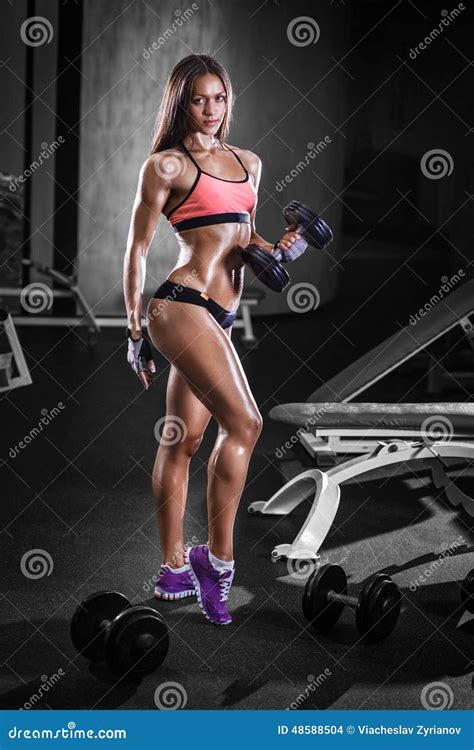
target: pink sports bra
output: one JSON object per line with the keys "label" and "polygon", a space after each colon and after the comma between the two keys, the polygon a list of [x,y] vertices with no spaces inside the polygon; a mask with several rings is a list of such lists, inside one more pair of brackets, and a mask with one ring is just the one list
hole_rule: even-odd
{"label": "pink sports bra", "polygon": [[225,148],[232,152],[243,168],[245,173],[245,179],[237,181],[227,180],[212,175],[202,170],[186,147],[181,143],[182,147],[198,170],[195,180],[188,193],[166,216],[176,232],[209,225],[234,222],[241,223],[250,223],[250,215],[256,205],[257,193],[247,170],[238,155],[224,143]]}

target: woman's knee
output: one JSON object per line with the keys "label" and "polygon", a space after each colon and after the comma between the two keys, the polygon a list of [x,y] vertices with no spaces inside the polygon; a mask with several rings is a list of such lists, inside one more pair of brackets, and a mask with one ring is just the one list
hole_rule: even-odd
{"label": "woman's knee", "polygon": [[243,442],[251,444],[256,442],[263,428],[263,418],[257,409],[243,414],[241,413],[235,415],[231,418],[226,419],[224,424],[221,425],[227,433],[237,438]]}

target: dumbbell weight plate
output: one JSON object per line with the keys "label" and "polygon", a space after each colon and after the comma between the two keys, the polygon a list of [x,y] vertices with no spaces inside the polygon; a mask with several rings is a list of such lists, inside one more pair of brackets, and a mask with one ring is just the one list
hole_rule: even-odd
{"label": "dumbbell weight plate", "polygon": [[107,661],[113,671],[121,675],[143,676],[156,670],[165,659],[169,648],[169,640],[168,629],[164,621],[158,612],[146,606],[135,606],[131,610],[122,612],[117,618],[108,633],[105,645]]}
{"label": "dumbbell weight plate", "polygon": [[295,200],[290,202],[283,210],[284,216],[289,225],[293,225],[297,224],[301,227],[300,234],[311,246],[319,249],[323,249],[328,246],[333,239],[333,235],[331,230],[324,220],[309,207]]}
{"label": "dumbbell weight plate", "polygon": [[101,625],[106,620],[112,620],[131,605],[127,598],[119,592],[103,591],[92,594],[76,609],[71,622],[71,638],[76,650],[91,661],[98,661],[104,658],[105,652],[105,640]]}
{"label": "dumbbell weight plate", "polygon": [[368,631],[369,625],[368,621],[369,611],[369,607],[373,590],[377,587],[380,581],[385,580],[391,581],[391,579],[386,573],[378,573],[371,576],[364,585],[358,597],[358,604],[356,610],[356,626],[359,634],[362,636]]}
{"label": "dumbbell weight plate", "polygon": [[364,636],[365,640],[372,642],[379,641],[387,637],[394,629],[398,621],[401,607],[401,594],[396,584],[390,579],[388,580],[381,580],[373,586],[370,598],[368,601],[368,610],[366,620],[366,631],[359,634]]}
{"label": "dumbbell weight plate", "polygon": [[257,245],[252,243],[242,250],[242,258],[246,264],[250,267],[255,276],[270,289],[277,292],[282,292],[290,282],[290,277],[279,261],[274,258],[272,254]]}
{"label": "dumbbell weight plate", "polygon": [[466,576],[461,585],[461,601],[464,608],[469,612],[474,614],[474,568]]}
{"label": "dumbbell weight plate", "polygon": [[344,603],[328,601],[328,592],[332,591],[345,595],[347,591],[347,577],[342,567],[328,563],[312,573],[307,582],[303,598],[303,612],[306,619],[311,622],[315,629],[322,632],[330,630],[338,620],[344,608]]}

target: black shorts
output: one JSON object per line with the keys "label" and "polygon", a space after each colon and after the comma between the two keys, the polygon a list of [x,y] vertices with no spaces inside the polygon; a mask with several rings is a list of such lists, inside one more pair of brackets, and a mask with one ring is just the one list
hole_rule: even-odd
{"label": "black shorts", "polygon": [[207,308],[211,314],[223,329],[230,327],[234,322],[237,316],[237,311],[228,311],[203,292],[188,286],[166,280],[158,288],[152,298],[164,299],[198,305]]}

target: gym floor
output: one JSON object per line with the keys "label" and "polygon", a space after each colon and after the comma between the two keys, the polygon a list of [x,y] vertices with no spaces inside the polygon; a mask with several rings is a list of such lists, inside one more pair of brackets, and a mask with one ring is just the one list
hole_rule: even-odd
{"label": "gym floor", "polygon": [[[259,348],[248,352],[239,345],[239,330],[232,333],[265,425],[254,453],[235,528],[236,576],[229,603],[235,622],[228,628],[213,627],[203,616],[193,598],[174,603],[153,599],[153,578],[160,564],[160,547],[150,486],[150,473],[157,446],[153,427],[164,413],[167,364],[157,355],[160,375],[148,393],[139,388],[125,360],[123,331],[106,328],[95,351],[83,347],[78,330],[21,328],[20,335],[34,384],[3,395],[1,540],[2,574],[0,617],[4,624],[0,650],[1,708],[21,708],[48,678],[53,684],[32,707],[39,709],[155,709],[154,693],[161,684],[175,682],[185,690],[188,709],[350,709],[417,709],[425,686],[442,681],[452,691],[452,708],[470,709],[472,698],[472,638],[474,618],[460,607],[458,584],[472,565],[472,536],[466,520],[438,497],[426,474],[413,465],[392,476],[387,472],[344,486],[335,525],[321,551],[323,560],[342,564],[349,574],[349,593],[357,592],[367,577],[380,570],[392,576],[402,591],[402,612],[396,629],[385,641],[369,646],[358,641],[353,612],[346,610],[331,634],[316,636],[302,616],[301,597],[308,571],[290,570],[284,560],[273,565],[269,555],[275,544],[292,541],[309,507],[305,504],[289,517],[255,517],[245,513],[250,501],[267,498],[290,477],[314,463],[300,445],[278,459],[275,452],[291,436],[292,428],[272,422],[266,414],[274,404],[302,400],[323,381],[388,335],[383,311],[396,306],[399,321],[406,320],[418,306],[407,276],[403,294],[382,282],[390,273],[386,261],[372,263],[371,295],[356,259],[347,259],[337,300],[312,314],[256,319]],[[91,665],[74,651],[69,635],[70,619],[78,603],[94,591],[121,590],[134,604],[145,603],[163,613],[170,630],[170,651],[160,670],[141,680],[120,682],[101,664]],[[191,465],[185,539],[192,544],[206,543],[206,463],[216,434],[212,422]],[[360,401],[427,400],[420,357],[366,392]],[[64,407],[32,443],[10,455],[23,437],[60,401]],[[27,558],[36,549],[47,553],[45,568],[24,574]],[[451,398],[467,401],[470,395],[465,389]],[[452,551],[440,562],[439,554],[448,548]]]}

